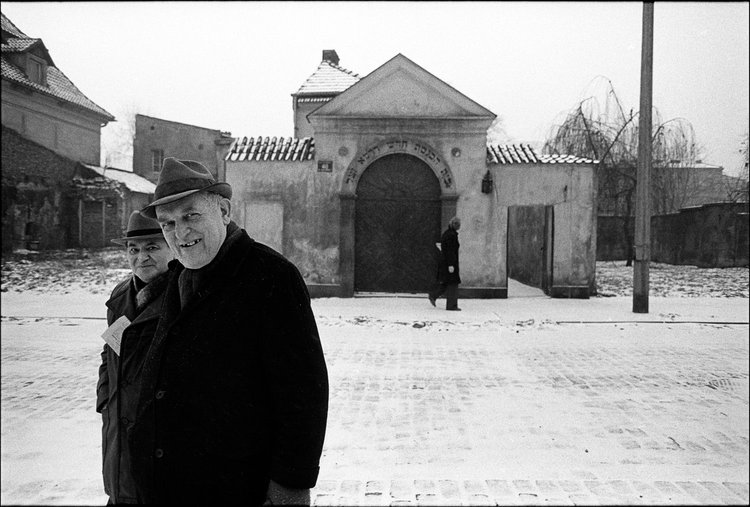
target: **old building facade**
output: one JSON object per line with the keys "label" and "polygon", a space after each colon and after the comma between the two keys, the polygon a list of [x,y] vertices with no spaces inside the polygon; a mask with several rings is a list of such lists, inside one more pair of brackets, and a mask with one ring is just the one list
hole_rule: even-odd
{"label": "old building facade", "polygon": [[487,146],[487,130],[496,115],[400,54],[363,78],[341,67],[335,51],[327,50],[319,67],[293,96],[296,138],[238,138],[225,158],[226,181],[234,187],[233,216],[251,235],[280,251],[298,265],[313,294],[348,297],[360,292],[424,293],[435,280],[438,253],[435,244],[452,216],[461,216],[461,297],[508,297],[508,272],[515,270],[554,297],[588,297],[594,289],[596,232],[595,161],[572,156],[538,156],[530,146]]}
{"label": "old building facade", "polygon": [[133,143],[133,172],[154,183],[158,181],[164,157],[172,156],[200,162],[211,171],[215,178],[221,181],[225,180],[223,160],[234,140],[228,132],[137,114],[135,118],[135,137]]}
{"label": "old building facade", "polygon": [[2,220],[3,252],[21,248],[36,249],[56,249],[72,247],[98,248],[111,245],[108,240],[122,236],[130,210],[147,202],[153,193],[154,184],[136,175],[100,167],[101,128],[115,119],[112,115],[85,96],[56,66],[42,40],[29,37],[2,14]]}

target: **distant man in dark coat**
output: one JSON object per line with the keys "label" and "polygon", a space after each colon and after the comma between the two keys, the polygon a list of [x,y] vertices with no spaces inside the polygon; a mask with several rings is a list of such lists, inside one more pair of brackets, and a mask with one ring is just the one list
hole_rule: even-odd
{"label": "distant man in dark coat", "polygon": [[198,162],[165,158],[153,202],[141,211],[146,216],[156,217],[174,254],[162,317],[145,363],[138,415],[130,437],[139,502],[220,505],[229,504],[260,505],[267,501],[276,504],[310,504],[310,488],[316,485],[327,420],[329,378],[307,288],[297,268],[275,250],[254,241],[230,219],[231,186],[214,180],[208,170]]}
{"label": "distant man in dark coat", "polygon": [[131,470],[131,458],[127,444],[127,431],[130,424],[135,420],[142,365],[156,329],[167,280],[168,264],[174,257],[165,240],[159,224],[135,211],[129,218],[126,236],[112,241],[125,247],[132,276],[117,285],[106,303],[109,329],[101,356],[102,360],[97,387],[97,412],[101,412],[103,421],[102,442],[104,488],[111,504],[133,504],[138,502]]}
{"label": "distant man in dark coat", "polygon": [[448,227],[441,237],[441,253],[438,265],[438,281],[428,295],[430,303],[435,307],[437,298],[445,294],[446,298],[446,310],[453,311],[460,311],[457,301],[457,294],[458,284],[461,283],[459,268],[459,250],[458,231],[461,225],[461,220],[457,217],[453,217],[450,221]]}

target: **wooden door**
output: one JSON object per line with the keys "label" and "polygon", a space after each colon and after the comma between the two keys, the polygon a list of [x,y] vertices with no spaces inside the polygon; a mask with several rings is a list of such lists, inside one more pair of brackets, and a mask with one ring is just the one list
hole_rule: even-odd
{"label": "wooden door", "polygon": [[393,154],[378,159],[364,171],[358,184],[355,217],[355,268],[354,285],[355,291],[380,292],[401,292],[412,293],[427,292],[436,279],[437,261],[435,244],[440,238],[441,215],[440,184],[429,166],[418,158],[403,154]]}

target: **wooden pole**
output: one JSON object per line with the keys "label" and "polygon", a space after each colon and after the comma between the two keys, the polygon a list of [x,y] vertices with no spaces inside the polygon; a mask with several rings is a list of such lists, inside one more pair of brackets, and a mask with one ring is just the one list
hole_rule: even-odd
{"label": "wooden pole", "polygon": [[649,313],[649,274],[650,252],[650,181],[652,150],[651,132],[652,128],[652,85],[653,63],[653,2],[643,2],[640,100],[638,158],[636,193],[634,247],[635,247],[633,297],[633,313]]}
{"label": "wooden pole", "polygon": [[104,198],[102,201],[102,247],[106,246],[105,240],[106,226],[106,201]]}

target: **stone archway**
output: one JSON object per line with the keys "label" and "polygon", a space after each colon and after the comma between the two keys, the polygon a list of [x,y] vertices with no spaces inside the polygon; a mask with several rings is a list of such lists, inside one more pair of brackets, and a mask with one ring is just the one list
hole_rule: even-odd
{"label": "stone archway", "polygon": [[355,286],[355,259],[357,240],[356,236],[359,183],[366,170],[379,159],[393,155],[402,154],[422,162],[423,166],[431,170],[439,188],[440,230],[444,229],[451,217],[455,215],[458,197],[452,172],[442,159],[438,152],[422,141],[417,141],[410,139],[390,139],[368,147],[358,152],[345,172],[339,196],[341,213],[339,250],[340,256],[339,274],[341,278],[340,295],[344,297],[354,296]]}
{"label": "stone archway", "polygon": [[399,292],[412,293],[427,292],[434,282],[437,265],[437,253],[434,243],[439,240],[441,231],[441,193],[440,184],[428,165],[418,158],[411,155],[397,153],[383,156],[368,166],[358,181],[355,217],[355,249],[354,290],[360,292]]}

